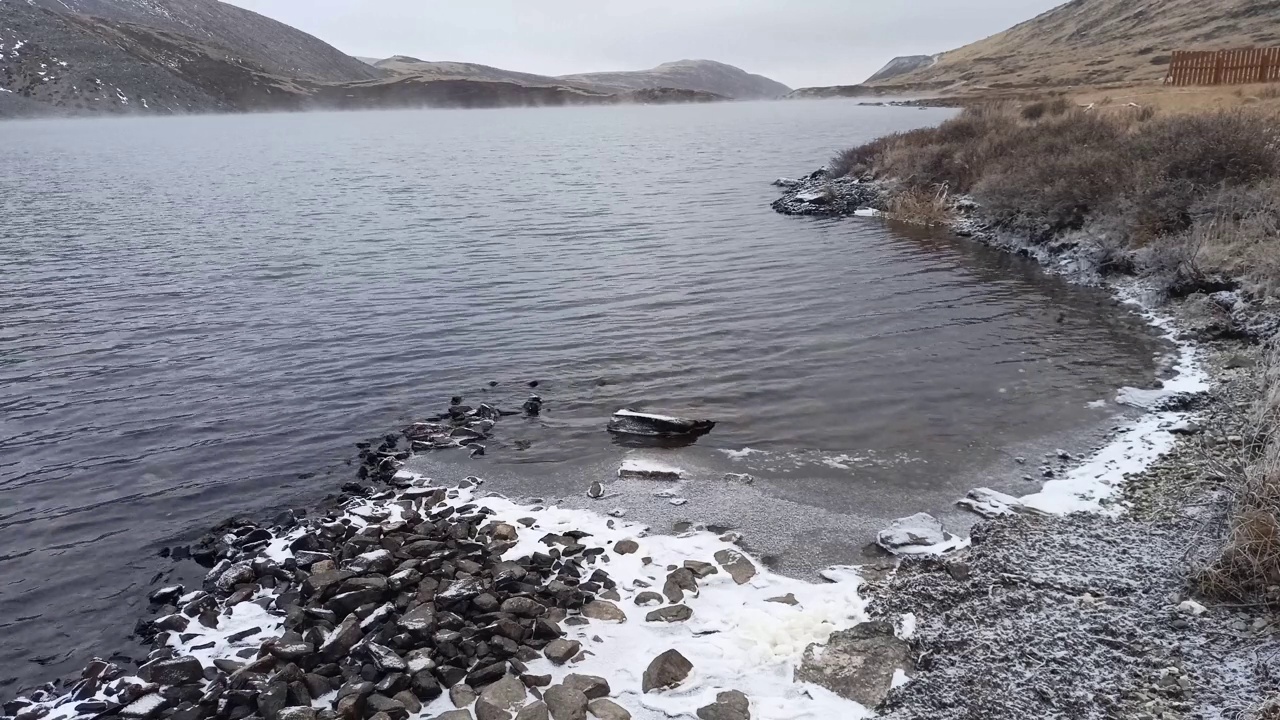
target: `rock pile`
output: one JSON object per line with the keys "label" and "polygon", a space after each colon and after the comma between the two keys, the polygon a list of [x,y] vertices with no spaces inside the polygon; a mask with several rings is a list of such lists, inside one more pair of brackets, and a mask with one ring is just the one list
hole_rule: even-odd
{"label": "rock pile", "polygon": [[787,189],[785,195],[773,203],[772,208],[777,212],[789,215],[844,217],[854,215],[856,211],[868,208],[883,210],[883,190],[879,185],[872,183],[863,183],[851,178],[830,179],[825,169],[821,169],[800,180],[789,180],[787,185],[779,185]]}
{"label": "rock pile", "polygon": [[[112,663],[94,662],[71,692],[75,717],[108,713],[130,718],[309,720],[404,720],[447,692],[457,705],[474,705],[479,720],[538,716],[534,704],[542,700],[555,718],[574,717],[610,692],[606,680],[574,675],[546,690],[552,678],[529,674],[526,663],[543,656],[561,664],[578,654],[577,643],[563,641],[562,624],[570,614],[606,613],[611,604],[596,597],[617,597],[609,574],[594,565],[605,550],[579,544],[585,532],[542,536],[543,549],[514,562],[500,559],[528,529],[490,520],[488,508],[444,502],[458,491],[429,486],[379,494],[387,503],[327,515],[274,531],[245,522],[225,527],[217,542],[207,544],[214,561],[200,589],[166,588],[151,595],[164,605],[159,618],[139,628],[151,638],[153,649],[134,677]],[[282,620],[284,632],[207,666],[198,657],[202,635],[216,630],[247,602]],[[35,704],[14,709],[19,720],[40,720],[50,709]],[[255,626],[225,637],[232,643],[263,633]],[[292,552],[281,562],[273,561],[271,549],[286,547]],[[332,708],[315,709],[313,700],[328,699]]]}

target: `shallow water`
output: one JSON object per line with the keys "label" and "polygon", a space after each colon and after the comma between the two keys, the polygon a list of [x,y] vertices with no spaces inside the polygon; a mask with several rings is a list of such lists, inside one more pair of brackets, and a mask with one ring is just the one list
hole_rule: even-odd
{"label": "shallow water", "polygon": [[[866,107],[831,101],[702,106],[370,113],[11,123],[0,128],[3,280],[0,284],[0,635],[0,694],[77,669],[90,655],[137,651],[126,639],[157,573],[192,573],[157,556],[162,547],[189,542],[224,516],[313,503],[352,477],[353,443],[441,410],[452,394],[517,408],[534,379],[547,403],[541,420],[502,420],[483,460],[445,453],[417,461],[438,475],[484,474],[497,490],[591,504],[582,494],[591,479],[607,479],[629,452],[603,430],[610,413],[624,405],[710,417],[720,425],[690,449],[644,453],[689,469],[678,509],[644,485],[613,482],[600,510],[620,506],[660,529],[686,521],[736,527],[780,568],[801,575],[834,560],[856,561],[857,550],[888,519],[922,510],[945,513],[967,486],[1020,484],[1009,457],[1044,445],[1084,443],[1118,408],[1086,406],[1153,377],[1159,343],[1099,292],[1067,286],[1027,263],[960,240],[888,225],[878,219],[816,220],[776,216],[770,179],[818,167],[835,149],[888,132],[938,122],[948,111]],[[725,483],[728,471],[754,474],[754,485]]]}

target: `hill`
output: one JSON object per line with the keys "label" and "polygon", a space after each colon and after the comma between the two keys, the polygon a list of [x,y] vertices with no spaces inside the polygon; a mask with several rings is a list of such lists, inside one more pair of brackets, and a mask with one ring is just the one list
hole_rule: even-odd
{"label": "hill", "polygon": [[929,55],[897,56],[864,82],[871,83],[897,77],[915,70],[931,66],[936,60],[936,56]]}
{"label": "hill", "polygon": [[634,90],[668,88],[703,91],[734,99],[773,99],[785,96],[791,90],[787,86],[763,76],[749,73],[737,67],[709,60],[681,60],[660,65],[650,70],[614,72],[599,72],[565,75],[558,78],[561,82],[583,83],[602,88],[618,90]]}
{"label": "hill", "polygon": [[[334,82],[367,80],[381,77],[381,72],[302,31],[248,10],[215,0],[20,0],[28,4],[58,13],[83,15],[111,23],[125,23],[184,36],[197,43],[225,49],[231,55],[249,62],[266,73],[309,80]],[[0,0],[7,7],[18,2]]]}
{"label": "hill", "polygon": [[1275,45],[1280,42],[1280,2],[1269,0],[1074,0],[1003,32],[967,46],[942,54],[933,65],[869,82],[875,85],[895,85],[904,89],[978,86],[1004,88],[1023,88],[1159,81],[1166,73],[1170,52],[1179,49],[1210,50],[1224,48]]}
{"label": "hill", "polygon": [[[392,58],[388,70],[345,55],[319,40],[268,18],[211,0],[0,0],[0,118],[41,115],[134,114],[422,107],[494,107],[581,104],[704,102],[725,99],[707,92],[685,89],[605,89],[556,79],[457,63],[424,64],[411,58]],[[411,73],[401,69],[400,64],[421,64]]]}
{"label": "hill", "polygon": [[398,55],[373,63],[376,67],[385,71],[437,79],[460,79],[496,82],[506,82],[532,86],[553,86],[572,87],[600,92],[608,92],[614,89],[588,83],[568,81],[560,78],[508,70],[475,63],[440,61],[426,61],[403,55]]}

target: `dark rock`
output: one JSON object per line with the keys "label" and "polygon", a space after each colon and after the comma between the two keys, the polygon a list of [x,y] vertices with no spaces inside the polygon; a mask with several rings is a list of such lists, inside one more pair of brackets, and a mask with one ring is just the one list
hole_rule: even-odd
{"label": "dark rock", "polygon": [[670,603],[680,603],[684,598],[684,591],[697,593],[698,588],[694,574],[688,568],[679,568],[669,573],[664,585],[663,593]]}
{"label": "dark rock", "polygon": [[347,618],[332,632],[319,649],[319,655],[321,659],[329,661],[337,661],[346,657],[351,651],[353,647],[363,639],[363,635],[358,618],[352,616]]}
{"label": "dark rock", "polygon": [[656,610],[647,614],[646,619],[649,622],[665,622],[669,623],[686,621],[690,619],[693,613],[692,609],[684,605],[673,605]]}
{"label": "dark rock", "polygon": [[570,674],[565,677],[562,684],[580,691],[589,699],[594,699],[608,696],[612,693],[608,681],[601,677],[577,674]]}
{"label": "dark rock", "polygon": [[450,688],[449,693],[450,701],[457,707],[465,707],[470,705],[475,702],[478,696],[472,687],[466,684],[456,684]]}
{"label": "dark rock", "polygon": [[734,550],[725,549],[715,553],[714,558],[734,580],[736,584],[742,585],[748,582],[756,575],[757,571],[753,563],[742,554]]}
{"label": "dark rock", "polygon": [[624,555],[633,554],[638,551],[639,547],[638,543],[635,540],[627,539],[616,542],[612,550],[619,555]]}
{"label": "dark rock", "polygon": [[257,703],[259,712],[265,720],[278,720],[279,712],[287,706],[288,700],[288,688],[286,683],[279,681],[268,683],[265,690],[258,694]]}
{"label": "dark rock", "polygon": [[473,687],[483,687],[501,678],[506,674],[507,666],[506,661],[489,664],[476,669],[468,674],[466,678],[467,684]]}
{"label": "dark rock", "polygon": [[577,655],[581,648],[581,642],[557,638],[548,643],[544,649],[544,654],[554,665],[563,665]]}
{"label": "dark rock", "polygon": [[616,605],[610,602],[602,600],[595,600],[585,605],[581,611],[583,616],[600,621],[621,623],[626,622],[626,613]]}
{"label": "dark rock", "polygon": [[375,713],[383,713],[388,716],[391,720],[405,720],[409,715],[408,710],[404,704],[395,699],[378,694],[373,694],[366,699],[366,707],[371,711]]}
{"label": "dark rock", "polygon": [[649,591],[645,591],[636,595],[633,603],[639,606],[661,605],[665,600],[663,596],[655,592]]}
{"label": "dark rock", "polygon": [[138,676],[145,681],[161,685],[182,685],[204,682],[204,668],[196,658],[190,657],[178,657],[152,662],[144,665],[139,669]]}
{"label": "dark rock", "polygon": [[287,707],[280,710],[277,714],[277,720],[316,720],[316,709],[310,707],[297,706],[293,707]]}
{"label": "dark rock", "polygon": [[591,715],[599,720],[631,720],[631,713],[613,701],[607,698],[598,698],[590,701],[588,707]]}
{"label": "dark rock", "polygon": [[549,710],[547,706],[544,702],[538,701],[524,707],[516,716],[516,720],[550,720]]}
{"label": "dark rock", "polygon": [[501,605],[501,611],[518,617],[533,618],[543,615],[546,611],[546,607],[540,603],[529,598],[521,597],[513,597],[504,601]]}
{"label": "dark rock", "polygon": [[713,564],[699,561],[687,560],[683,564],[684,567],[690,569],[698,579],[703,579],[718,572],[717,568]]}
{"label": "dark rock", "polygon": [[694,666],[680,653],[673,649],[665,652],[655,658],[649,665],[643,675],[642,689],[644,693],[678,686],[686,679]]}
{"label": "dark rock", "polygon": [[579,690],[561,684],[552,686],[545,691],[543,699],[547,707],[552,720],[586,720],[589,699]]}
{"label": "dark rock", "polygon": [[722,692],[717,695],[716,702],[698,709],[697,716],[702,720],[750,720],[750,702],[746,695],[735,690]]}

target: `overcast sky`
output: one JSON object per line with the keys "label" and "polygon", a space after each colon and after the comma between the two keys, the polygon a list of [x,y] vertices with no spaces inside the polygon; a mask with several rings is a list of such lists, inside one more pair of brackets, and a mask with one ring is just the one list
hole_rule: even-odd
{"label": "overcast sky", "polygon": [[672,59],[701,58],[721,61],[769,76],[793,87],[858,83],[896,55],[930,54],[957,47],[1000,31],[1062,3],[1058,0],[604,0],[229,0],[313,34],[350,54],[382,58],[399,53],[427,60],[465,61],[548,75],[595,71],[644,69]]}

